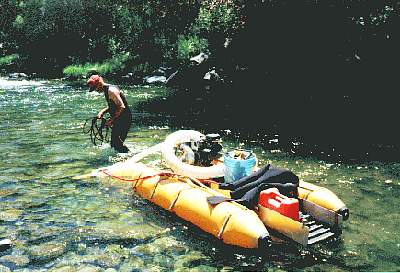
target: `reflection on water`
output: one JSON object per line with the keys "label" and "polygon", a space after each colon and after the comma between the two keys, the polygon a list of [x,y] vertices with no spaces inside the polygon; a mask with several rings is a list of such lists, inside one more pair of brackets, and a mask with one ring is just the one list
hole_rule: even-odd
{"label": "reflection on water", "polygon": [[[259,164],[269,163],[290,169],[303,180],[327,187],[338,194],[351,210],[350,220],[344,223],[342,236],[337,240],[309,248],[303,248],[285,243],[277,244],[267,253],[260,254],[226,246],[216,239],[132,193],[129,184],[106,179],[72,180],[74,176],[87,173],[95,169],[124,159],[105,145],[93,148],[88,137],[81,132],[85,119],[97,113],[105,104],[103,97],[72,86],[33,82],[18,84],[1,80],[0,85],[0,239],[7,238],[14,242],[11,247],[0,250],[0,271],[42,270],[47,271],[281,271],[398,271],[400,267],[398,255],[400,248],[399,219],[397,215],[398,197],[400,193],[400,163],[342,164],[322,161],[311,157],[298,157],[277,151],[264,150],[252,142],[231,135],[224,138],[225,150],[242,145],[255,151],[259,158]],[[137,153],[160,142],[175,129],[170,127],[167,118],[154,116],[150,113],[139,113],[126,141],[133,154]],[[129,103],[134,106],[145,100],[164,97],[169,92],[161,88],[138,88],[126,90]],[[158,166],[161,158],[158,154],[145,159],[154,166]]]}

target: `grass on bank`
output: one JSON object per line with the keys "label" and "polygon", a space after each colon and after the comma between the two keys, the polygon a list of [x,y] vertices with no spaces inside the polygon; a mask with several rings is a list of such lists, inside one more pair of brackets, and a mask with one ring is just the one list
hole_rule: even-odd
{"label": "grass on bank", "polygon": [[8,55],[0,57],[0,71],[6,71],[12,66],[17,63],[17,62],[19,59],[19,55],[17,54],[10,54],[12,55]]}
{"label": "grass on bank", "polygon": [[67,67],[63,69],[63,74],[66,78],[73,79],[86,78],[90,71],[95,71],[101,75],[105,76],[118,73],[124,70],[127,62],[131,59],[130,53],[126,53],[117,56],[111,59],[106,60],[101,63],[88,63],[80,65],[79,64],[67,66]]}

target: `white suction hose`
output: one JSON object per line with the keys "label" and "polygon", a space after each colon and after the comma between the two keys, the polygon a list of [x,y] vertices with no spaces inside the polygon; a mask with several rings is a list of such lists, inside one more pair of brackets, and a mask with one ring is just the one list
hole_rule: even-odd
{"label": "white suction hose", "polygon": [[198,140],[206,137],[198,131],[190,130],[181,130],[171,134],[167,136],[162,146],[161,152],[166,163],[175,173],[177,173],[188,176],[203,179],[220,177],[224,176],[224,168],[223,164],[219,164],[208,167],[195,166],[182,162],[175,154],[175,147],[185,142],[189,142],[192,140]]}
{"label": "white suction hose", "polygon": [[[136,163],[144,158],[161,150],[162,155],[167,164],[175,173],[201,179],[215,178],[224,176],[224,164],[219,164],[208,167],[195,166],[182,162],[175,154],[175,147],[177,147],[183,143],[193,141],[197,141],[205,138],[205,136],[198,131],[190,130],[180,130],[167,136],[164,142],[155,145],[135,155],[129,159],[123,162],[119,162],[114,165],[92,171],[90,174],[74,177],[76,179],[81,179],[89,177],[101,177],[106,175],[100,171],[103,169],[114,170],[120,170],[129,169],[132,164]],[[190,162],[194,161],[193,151],[188,146],[186,150],[183,151],[187,153],[187,160]]]}
{"label": "white suction hose", "polygon": [[125,163],[135,163],[141,160],[149,155],[153,154],[160,151],[162,147],[163,143],[159,143],[155,145],[133,156],[129,159],[124,162]]}

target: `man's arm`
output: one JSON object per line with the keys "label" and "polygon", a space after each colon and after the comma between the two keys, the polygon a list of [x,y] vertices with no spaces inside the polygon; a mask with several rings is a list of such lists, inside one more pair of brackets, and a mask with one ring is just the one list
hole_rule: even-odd
{"label": "man's arm", "polygon": [[100,111],[99,112],[97,116],[97,118],[101,119],[104,115],[106,113],[109,111],[109,108],[107,107],[105,108]]}
{"label": "man's arm", "polygon": [[120,91],[116,88],[115,87],[111,87],[109,90],[109,95],[110,99],[112,99],[116,106],[116,112],[114,117],[112,117],[113,120],[117,119],[126,107],[124,104],[120,95]]}

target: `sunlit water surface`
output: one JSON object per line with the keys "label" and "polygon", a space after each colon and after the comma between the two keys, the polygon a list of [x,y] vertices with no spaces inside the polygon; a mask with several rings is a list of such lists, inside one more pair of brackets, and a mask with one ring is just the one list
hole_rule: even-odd
{"label": "sunlit water surface", "polygon": [[[224,149],[241,146],[255,151],[261,164],[271,163],[277,166],[289,168],[302,179],[331,189],[346,203],[351,212],[350,219],[343,224],[343,234],[339,239],[326,244],[305,248],[288,244],[277,244],[265,255],[253,252],[247,252],[227,246],[188,223],[142,199],[131,191],[129,184],[98,178],[75,180],[71,177],[87,173],[96,168],[109,165],[124,159],[105,145],[94,148],[88,137],[81,132],[85,119],[94,115],[106,104],[102,95],[89,93],[84,89],[59,83],[31,82],[9,82],[1,80],[0,89],[0,239],[7,238],[13,242],[12,246],[0,252],[0,271],[229,271],[400,271],[400,218],[398,213],[400,188],[399,163],[342,164],[322,161],[311,157],[297,157],[277,151],[267,151],[239,137],[224,137]],[[157,126],[145,119],[153,113],[141,113],[136,117],[126,142],[132,153],[136,153],[163,141],[166,136],[179,128],[169,128],[167,117],[157,117]],[[133,107],[143,101],[168,96],[168,91],[162,88],[139,87],[125,89],[128,101]],[[144,161],[153,166],[159,166],[160,156],[155,154]]]}

